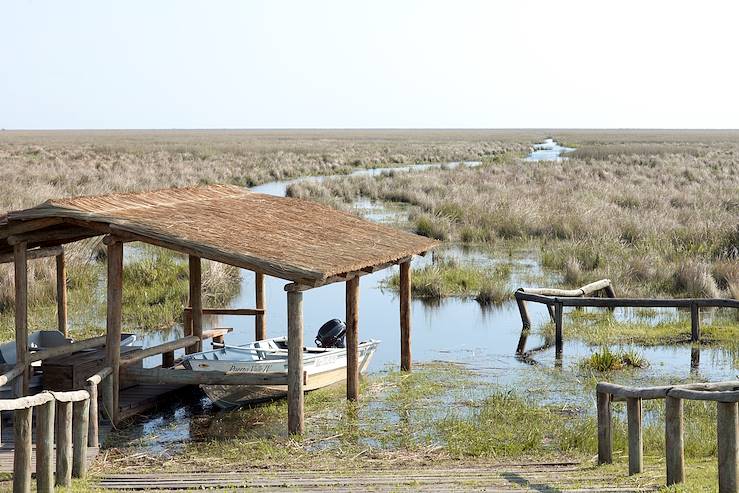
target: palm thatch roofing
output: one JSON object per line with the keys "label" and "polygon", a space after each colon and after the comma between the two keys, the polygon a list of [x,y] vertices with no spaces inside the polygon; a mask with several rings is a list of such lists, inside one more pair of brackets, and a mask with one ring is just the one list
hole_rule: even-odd
{"label": "palm thatch roofing", "polygon": [[366,220],[311,201],[266,195],[235,186],[211,185],[202,187],[171,189],[50,200],[38,206],[21,211],[10,212],[0,220],[0,250],[9,248],[13,241],[34,241],[40,246],[103,234],[112,234],[125,240],[146,242],[304,284],[318,285],[348,273],[367,271],[394,263],[416,254],[422,254],[436,246],[439,242]]}

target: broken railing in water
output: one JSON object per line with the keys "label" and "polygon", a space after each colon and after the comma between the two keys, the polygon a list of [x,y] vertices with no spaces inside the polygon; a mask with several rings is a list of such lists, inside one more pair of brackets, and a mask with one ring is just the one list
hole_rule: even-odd
{"label": "broken railing in water", "polygon": [[611,464],[613,454],[612,401],[627,401],[627,411],[629,475],[641,473],[643,469],[642,414],[642,401],[646,399],[665,399],[665,445],[667,486],[685,482],[683,414],[683,400],[702,400],[715,401],[717,405],[717,442],[719,493],[737,493],[739,489],[737,477],[739,438],[739,380],[714,383],[703,383],[656,387],[634,388],[608,383],[598,383],[596,388],[597,398],[598,460],[599,464]]}
{"label": "broken railing in water", "polygon": [[[36,430],[35,467],[37,492],[52,492],[55,486],[70,486],[72,477],[84,478],[87,471],[87,457],[88,447],[99,447],[98,385],[103,384],[103,403],[108,409],[112,393],[109,367],[105,367],[85,381],[85,389],[65,392],[46,391],[33,395],[11,399],[0,399],[0,411],[13,411],[14,441],[13,476],[13,492],[31,492],[33,442],[33,410],[36,409]],[[0,385],[11,383],[23,374],[24,365],[18,365],[0,377]],[[47,353],[54,350],[38,352]],[[53,456],[56,450],[55,462]]]}
{"label": "broken railing in water", "polygon": [[[527,334],[531,327],[531,323],[526,302],[534,302],[546,305],[552,321],[555,325],[555,348],[557,356],[561,357],[563,346],[563,307],[600,307],[612,309],[619,307],[639,308],[643,307],[656,308],[689,308],[691,313],[691,342],[698,342],[700,338],[700,310],[707,307],[722,308],[739,308],[739,300],[716,298],[689,298],[671,299],[649,298],[617,298],[610,280],[604,279],[586,285],[578,289],[570,290],[543,288],[520,288],[514,293],[522,321],[522,332],[517,351],[520,354],[524,352]],[[596,297],[599,293],[606,297]]]}

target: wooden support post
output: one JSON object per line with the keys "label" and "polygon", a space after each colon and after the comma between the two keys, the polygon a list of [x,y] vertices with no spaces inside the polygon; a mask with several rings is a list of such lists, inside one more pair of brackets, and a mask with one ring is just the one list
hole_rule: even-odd
{"label": "wooden support post", "polygon": [[175,365],[174,364],[175,359],[174,352],[175,351],[168,351],[162,353],[162,368],[170,368]]}
{"label": "wooden support post", "polygon": [[684,446],[683,423],[683,403],[682,399],[667,396],[665,400],[665,432],[666,466],[667,486],[684,482],[685,478],[684,473]]}
{"label": "wooden support post", "polygon": [[691,341],[696,342],[700,341],[700,311],[698,306],[695,302],[690,305],[691,321]]}
{"label": "wooden support post", "polygon": [[106,348],[108,365],[112,371],[110,376],[111,382],[111,406],[108,410],[111,421],[114,426],[118,424],[119,404],[118,406],[119,392],[120,348],[120,338],[122,322],[122,297],[123,243],[119,241],[113,241],[108,245],[107,260],[108,264],[107,295],[107,335]]}
{"label": "wooden support post", "polygon": [[598,464],[608,464],[612,463],[612,451],[613,447],[612,426],[612,412],[611,395],[607,393],[597,392],[597,419],[598,441]]}
{"label": "wooden support post", "polygon": [[14,436],[15,442],[13,474],[13,492],[21,492],[25,493],[31,491],[31,475],[32,439],[32,407],[22,409],[14,410]]}
{"label": "wooden support post", "polygon": [[412,364],[411,349],[411,279],[410,260],[400,263],[400,320],[401,342],[401,362],[400,367],[401,371],[411,371]]}
{"label": "wooden support post", "polygon": [[304,396],[303,387],[304,383],[303,368],[303,333],[302,292],[296,291],[288,291],[287,295],[288,327],[288,430],[290,434],[302,434],[304,430]]}
{"label": "wooden support post", "polygon": [[73,447],[72,476],[75,478],[85,478],[87,470],[87,462],[86,458],[87,454],[89,418],[89,410],[90,402],[88,398],[84,400],[73,403]]}
{"label": "wooden support post", "polygon": [[557,359],[561,358],[563,350],[563,307],[562,303],[556,303],[555,306],[555,351]]}
{"label": "wooden support post", "polygon": [[106,415],[111,423],[113,423],[112,409],[114,408],[113,397],[113,385],[112,374],[107,377],[101,382],[102,386],[103,404]]}
{"label": "wooden support post", "polygon": [[603,288],[608,298],[616,298],[616,294],[614,289],[612,285],[610,284],[609,284]]}
{"label": "wooden support post", "polygon": [[98,385],[93,382],[87,382],[85,386],[90,395],[89,404],[89,424],[87,445],[91,447],[99,447],[99,420],[98,397]]}
{"label": "wooden support post", "polygon": [[[258,309],[265,309],[265,275],[256,271],[255,276],[255,307]],[[262,313],[255,316],[255,340],[262,340],[266,339],[266,313]]]}
{"label": "wooden support post", "polygon": [[358,320],[359,298],[359,276],[346,281],[346,326],[347,366],[346,370],[347,374],[347,379],[346,392],[347,400],[356,401],[359,396],[359,361],[358,338]]}
{"label": "wooden support post", "polygon": [[65,337],[68,337],[67,304],[67,280],[64,251],[56,256],[56,267],[57,307],[58,331],[63,332]]}
{"label": "wooden support post", "polygon": [[629,475],[640,474],[643,470],[643,444],[642,421],[642,400],[639,398],[627,398],[627,405],[628,446],[629,458]]}
{"label": "wooden support post", "polygon": [[197,336],[201,340],[190,348],[190,352],[197,352],[202,351],[202,275],[201,258],[190,254],[189,259],[189,290],[192,324],[192,335]]}
{"label": "wooden support post", "polygon": [[[530,316],[527,307],[526,301],[522,299],[516,298],[517,305],[522,321],[522,329],[526,330],[530,329],[531,325]],[[548,309],[552,308],[548,305],[547,305]]]}
{"label": "wooden support post", "polygon": [[735,493],[739,492],[739,484],[737,475],[739,456],[739,431],[738,402],[718,402],[717,417],[718,461],[719,493]]}
{"label": "wooden support post", "polygon": [[29,389],[30,377],[30,371],[28,347],[28,329],[27,325],[28,309],[28,291],[27,250],[25,241],[14,245],[15,289],[15,318],[16,358],[17,364],[23,365],[24,369],[23,374],[17,380],[15,388],[16,396],[19,397],[27,395]]}
{"label": "wooden support post", "polygon": [[[547,304],[546,306],[548,311],[551,322],[554,322],[555,320],[555,314],[553,306],[551,304]],[[519,312],[521,308],[519,306]],[[527,315],[528,318],[528,312],[526,315]],[[524,303],[522,299],[522,303]]]}
{"label": "wooden support post", "polygon": [[72,432],[72,402],[65,402],[57,401],[57,415],[56,468],[56,479],[55,481],[57,486],[71,486],[73,445]]}
{"label": "wooden support post", "polygon": [[690,366],[692,371],[696,371],[699,370],[700,364],[700,357],[701,351],[700,344],[699,343],[691,345],[691,361]]}
{"label": "wooden support post", "polygon": [[54,489],[54,470],[53,466],[55,409],[56,402],[53,399],[37,407],[36,444],[36,467],[37,489],[38,493],[51,493]]}

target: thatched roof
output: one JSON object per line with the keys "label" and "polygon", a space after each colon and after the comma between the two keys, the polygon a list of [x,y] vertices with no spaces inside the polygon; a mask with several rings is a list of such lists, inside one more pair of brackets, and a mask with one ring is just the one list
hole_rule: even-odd
{"label": "thatched roof", "polygon": [[[22,221],[30,226],[22,229],[27,233],[35,222],[64,239],[65,229],[97,234],[110,233],[127,239],[144,241],[300,283],[315,285],[342,274],[372,269],[417,254],[423,253],[437,245],[436,241],[365,220],[314,202],[255,193],[236,186],[213,185],[203,187],[175,189],[51,200],[28,210],[7,213],[4,223],[0,222],[0,237],[6,237]],[[77,237],[68,232],[66,237]]]}

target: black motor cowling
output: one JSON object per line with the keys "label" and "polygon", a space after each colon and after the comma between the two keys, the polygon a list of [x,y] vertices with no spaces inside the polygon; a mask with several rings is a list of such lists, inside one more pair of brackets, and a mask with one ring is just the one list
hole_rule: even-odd
{"label": "black motor cowling", "polygon": [[344,339],[346,331],[346,325],[340,319],[332,319],[321,326],[315,339],[315,343],[322,348],[344,348],[345,346]]}

